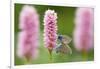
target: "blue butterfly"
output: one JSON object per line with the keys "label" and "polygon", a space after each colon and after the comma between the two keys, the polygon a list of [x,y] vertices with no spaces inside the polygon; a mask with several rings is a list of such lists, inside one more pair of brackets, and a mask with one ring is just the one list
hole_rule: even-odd
{"label": "blue butterfly", "polygon": [[68,54],[72,54],[72,51],[68,44],[70,43],[72,39],[68,36],[66,35],[58,35],[58,40],[57,38],[58,43],[58,47],[56,47],[55,51],[56,49],[56,53]]}

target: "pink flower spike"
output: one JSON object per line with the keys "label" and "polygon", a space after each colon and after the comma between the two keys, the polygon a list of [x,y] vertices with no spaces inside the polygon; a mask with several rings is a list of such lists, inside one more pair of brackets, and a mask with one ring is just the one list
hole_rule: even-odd
{"label": "pink flower spike", "polygon": [[93,17],[94,13],[93,15],[93,9],[91,8],[78,8],[76,12],[75,25],[74,36],[74,40],[75,48],[79,51],[84,51],[82,50],[87,51],[89,51],[92,47],[93,49],[93,27],[94,17],[93,19],[94,15]]}
{"label": "pink flower spike", "polygon": [[[39,23],[39,16],[35,8],[32,6],[25,5],[22,9],[21,14],[20,12],[20,16],[19,19],[20,17],[19,21],[20,23],[19,24],[19,28],[23,30],[27,30],[32,28],[35,27],[39,28],[37,27]],[[36,28],[33,29],[38,30]],[[33,21],[34,21],[34,22],[33,23]]]}
{"label": "pink flower spike", "polygon": [[39,18],[35,8],[31,6],[24,6],[22,9],[21,13],[20,14],[20,21],[19,26],[22,31],[19,33],[19,35],[18,39],[19,37],[18,42],[18,48],[17,52],[18,56],[22,58],[26,58],[28,60],[35,59],[37,57],[38,53],[38,39],[39,35],[38,37],[39,33]]}
{"label": "pink flower spike", "polygon": [[48,48],[49,52],[51,53],[51,52],[56,45],[57,35],[57,23],[56,25],[57,21],[57,12],[56,14],[54,10],[48,10],[45,12],[44,21],[44,39],[45,47]]}

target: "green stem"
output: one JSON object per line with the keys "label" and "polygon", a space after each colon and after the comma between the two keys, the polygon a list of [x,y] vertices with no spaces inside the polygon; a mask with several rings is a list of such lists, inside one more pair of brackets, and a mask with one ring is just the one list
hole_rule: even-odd
{"label": "green stem", "polygon": [[52,50],[47,50],[49,51],[50,63],[52,63]]}
{"label": "green stem", "polygon": [[32,62],[32,60],[27,60],[25,57],[24,62],[24,64],[31,64]]}
{"label": "green stem", "polygon": [[50,53],[50,60],[52,63],[52,53]]}
{"label": "green stem", "polygon": [[83,59],[83,61],[87,61],[88,59],[88,52],[84,50],[82,52],[83,57],[82,55]]}

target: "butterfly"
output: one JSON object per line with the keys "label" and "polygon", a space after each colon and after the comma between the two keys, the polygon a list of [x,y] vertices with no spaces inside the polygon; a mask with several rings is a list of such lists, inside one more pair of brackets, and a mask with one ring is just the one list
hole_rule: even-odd
{"label": "butterfly", "polygon": [[58,35],[57,42],[58,42],[58,46],[55,48],[56,52],[57,53],[68,54],[72,54],[72,51],[68,44],[70,43],[72,39],[68,36],[66,35]]}

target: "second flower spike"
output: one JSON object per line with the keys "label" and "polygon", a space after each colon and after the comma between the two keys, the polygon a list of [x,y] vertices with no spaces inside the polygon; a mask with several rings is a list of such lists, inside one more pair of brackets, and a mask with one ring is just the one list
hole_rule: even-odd
{"label": "second flower spike", "polygon": [[39,28],[39,19],[38,14],[35,8],[32,6],[25,5],[22,9],[21,14],[20,12],[20,17],[19,21],[20,19],[19,27],[21,30],[20,34],[19,32],[18,45],[18,52],[17,52],[19,57],[24,58],[28,61],[26,62],[30,62],[31,60],[36,58],[38,54],[38,42]]}

